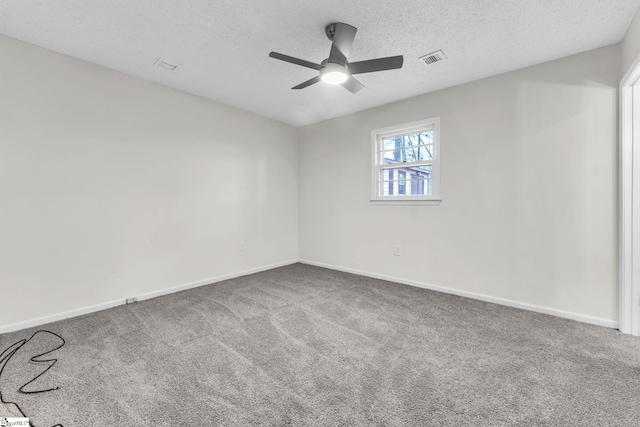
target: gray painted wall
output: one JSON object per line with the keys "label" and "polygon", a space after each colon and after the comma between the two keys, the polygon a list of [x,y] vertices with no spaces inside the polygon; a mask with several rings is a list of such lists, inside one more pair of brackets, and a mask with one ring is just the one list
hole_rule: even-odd
{"label": "gray painted wall", "polygon": [[[300,133],[300,259],[384,275],[590,316],[617,322],[617,88],[620,78],[620,45],[615,45],[459,86],[301,128]],[[437,116],[441,117],[442,201],[441,206],[374,206],[370,205],[371,130]],[[403,247],[403,256],[393,256],[394,244]]]}
{"label": "gray painted wall", "polygon": [[[296,259],[298,239],[297,129],[128,76],[5,37],[0,37],[0,286],[2,305],[2,326],[215,277]],[[244,239],[247,250],[240,253],[239,244]]]}

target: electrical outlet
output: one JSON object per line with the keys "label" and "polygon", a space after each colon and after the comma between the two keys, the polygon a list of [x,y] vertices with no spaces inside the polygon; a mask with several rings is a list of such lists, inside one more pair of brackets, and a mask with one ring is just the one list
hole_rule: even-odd
{"label": "electrical outlet", "polygon": [[246,246],[245,241],[241,241],[240,244],[240,251],[244,251],[246,250]]}
{"label": "electrical outlet", "polygon": [[394,247],[394,256],[401,256],[402,254],[401,246],[397,245],[395,246]]}
{"label": "electrical outlet", "polygon": [[137,297],[130,297],[126,299],[126,304],[130,304],[135,302],[137,301]]}

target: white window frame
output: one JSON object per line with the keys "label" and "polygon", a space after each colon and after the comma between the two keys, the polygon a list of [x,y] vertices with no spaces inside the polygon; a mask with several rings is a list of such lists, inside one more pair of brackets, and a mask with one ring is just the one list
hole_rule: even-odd
{"label": "white window frame", "polygon": [[[440,162],[440,117],[435,117],[427,119],[393,126],[374,130],[371,132],[372,148],[371,203],[382,205],[439,205],[441,201]],[[381,172],[384,167],[381,153],[382,149],[383,139],[391,137],[423,132],[429,131],[433,130],[433,158],[427,161],[415,162],[407,162],[412,165],[431,165],[432,190],[430,195],[403,195],[380,195],[380,186]]]}

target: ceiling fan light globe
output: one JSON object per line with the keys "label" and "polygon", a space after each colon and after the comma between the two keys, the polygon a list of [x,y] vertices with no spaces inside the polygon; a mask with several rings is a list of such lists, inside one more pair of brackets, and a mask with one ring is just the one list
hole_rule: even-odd
{"label": "ceiling fan light globe", "polygon": [[334,71],[332,72],[324,73],[321,78],[323,82],[330,84],[335,85],[343,83],[347,80],[349,76],[343,72],[338,71]]}
{"label": "ceiling fan light globe", "polygon": [[324,62],[323,67],[320,71],[320,77],[322,81],[326,83],[335,85],[343,83],[349,78],[350,74],[348,67],[339,64],[326,62],[322,61]]}

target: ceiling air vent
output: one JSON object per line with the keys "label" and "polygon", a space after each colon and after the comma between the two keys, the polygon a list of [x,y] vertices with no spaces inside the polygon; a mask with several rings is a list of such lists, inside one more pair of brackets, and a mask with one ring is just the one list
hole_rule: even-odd
{"label": "ceiling air vent", "polygon": [[174,71],[178,66],[178,64],[174,64],[161,57],[159,57],[154,63],[155,66],[166,69],[172,71]]}
{"label": "ceiling air vent", "polygon": [[438,50],[438,51],[433,52],[423,56],[419,58],[422,62],[423,61],[425,65],[429,65],[436,62],[446,59],[446,56],[442,50]]}

